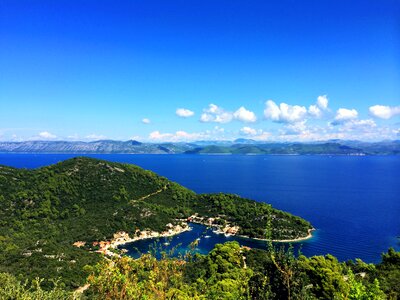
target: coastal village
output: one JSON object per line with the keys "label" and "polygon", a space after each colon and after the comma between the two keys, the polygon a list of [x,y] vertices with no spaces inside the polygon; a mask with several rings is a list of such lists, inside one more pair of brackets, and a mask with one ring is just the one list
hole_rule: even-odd
{"label": "coastal village", "polygon": [[[240,228],[239,226],[231,225],[223,220],[219,217],[213,218],[200,217],[197,213],[185,219],[178,219],[176,226],[169,222],[166,226],[166,230],[160,233],[160,232],[149,230],[144,230],[136,229],[133,236],[130,236],[126,231],[120,231],[114,234],[112,239],[107,241],[94,241],[90,248],[95,249],[94,251],[110,257],[115,256],[120,256],[115,250],[121,245],[145,239],[154,238],[169,237],[191,230],[190,223],[197,223],[214,228],[213,232],[219,234],[224,234],[227,236],[236,235]],[[79,248],[86,246],[86,241],[78,241],[72,245]]]}

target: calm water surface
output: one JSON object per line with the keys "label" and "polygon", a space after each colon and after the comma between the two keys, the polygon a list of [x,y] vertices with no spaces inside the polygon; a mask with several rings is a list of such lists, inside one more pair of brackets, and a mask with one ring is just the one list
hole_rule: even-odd
{"label": "calm water surface", "polygon": [[[392,156],[369,156],[363,157],[341,156],[257,156],[235,155],[148,155],[106,154],[88,156],[119,162],[132,163],[158,173],[199,193],[222,192],[239,194],[240,196],[270,203],[276,208],[284,210],[300,216],[310,221],[317,230],[313,239],[302,243],[302,252],[307,255],[314,255],[331,253],[341,260],[360,258],[368,262],[378,262],[381,253],[391,247],[400,250],[399,235],[400,237],[400,157]],[[48,154],[0,154],[0,164],[17,167],[34,168],[52,164],[78,155]],[[182,243],[182,250],[193,240],[200,238],[198,251],[204,253],[210,250],[215,243],[235,239],[231,237],[227,239],[221,235],[204,234],[204,228],[195,226],[193,230],[176,237],[170,242],[170,246]],[[134,246],[145,252],[152,241],[142,241],[128,247],[133,251]],[[241,243],[255,247],[264,247],[263,243],[239,239]],[[200,237],[203,235],[210,235],[209,238]]]}

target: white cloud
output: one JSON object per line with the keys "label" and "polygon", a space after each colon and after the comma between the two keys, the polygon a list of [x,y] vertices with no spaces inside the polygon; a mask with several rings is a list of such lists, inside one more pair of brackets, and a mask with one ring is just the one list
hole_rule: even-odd
{"label": "white cloud", "polygon": [[237,120],[247,123],[257,122],[257,118],[254,112],[248,110],[244,107],[243,106],[238,109],[238,110],[234,112],[233,117]]}
{"label": "white cloud", "polygon": [[194,115],[194,112],[188,109],[182,108],[178,108],[176,111],[176,115],[180,117],[186,118],[190,117]]}
{"label": "white cloud", "polygon": [[375,105],[368,108],[371,116],[378,118],[385,119],[389,119],[393,117],[393,116],[400,115],[400,106],[393,107],[380,105]]}
{"label": "white cloud", "polygon": [[400,128],[398,129],[396,129],[392,130],[392,133],[395,134],[396,137],[400,137]]}
{"label": "white cloud", "polygon": [[149,134],[148,139],[155,142],[186,142],[202,140],[226,140],[225,133],[225,129],[218,126],[216,126],[212,129],[207,130],[200,132],[193,132],[191,133],[183,130],[179,130],[174,133],[162,133],[159,131],[154,131]]}
{"label": "white cloud", "polygon": [[287,124],[282,131],[281,131],[283,135],[299,135],[303,134],[303,135],[309,132],[309,130],[307,130],[306,121],[305,119],[304,121],[295,123],[293,124]]}
{"label": "white cloud", "polygon": [[207,109],[204,109],[202,114],[200,118],[200,121],[205,123],[209,122],[222,123],[227,123],[231,121],[233,117],[232,113],[228,112],[214,104],[210,104]]}
{"label": "white cloud", "polygon": [[308,111],[309,115],[316,118],[320,118],[322,116],[322,112],[320,108],[316,105],[310,105]]}
{"label": "white cloud", "polygon": [[271,135],[270,133],[262,130],[263,129],[257,129],[259,130],[246,126],[240,129],[239,133],[243,136],[251,137],[251,139],[260,141],[264,141],[268,139]]}
{"label": "white cloud", "polygon": [[[225,132],[225,129],[218,126],[215,126],[213,132],[216,133],[221,133]],[[211,131],[206,131],[209,132]]]}
{"label": "white cloud", "polygon": [[360,120],[355,119],[345,122],[343,125],[339,130],[342,131],[361,131],[366,132],[364,131],[369,131],[377,126],[374,120],[370,119]]}
{"label": "white cloud", "polygon": [[366,127],[370,127],[372,128],[377,126],[374,120],[370,119],[365,119],[367,120],[353,120],[349,123],[352,123],[354,125],[360,127],[358,126]]}
{"label": "white cloud", "polygon": [[240,133],[243,135],[248,136],[253,136],[257,134],[257,130],[253,128],[249,127],[244,127],[240,129]]}
{"label": "white cloud", "polygon": [[44,131],[39,133],[39,137],[43,139],[56,139],[57,137],[56,135],[49,133],[51,132]]}
{"label": "white cloud", "polygon": [[207,112],[215,114],[218,113],[219,110],[221,110],[218,106],[214,104],[210,104],[208,109],[204,110]]}
{"label": "white cloud", "polygon": [[147,118],[143,118],[142,121],[143,124],[150,124],[151,122],[151,120]]}
{"label": "white cloud", "polygon": [[257,135],[253,136],[252,139],[255,140],[260,141],[264,141],[270,138],[271,137],[271,133],[261,130],[260,130]]}
{"label": "white cloud", "polygon": [[211,122],[215,121],[214,120],[214,116],[210,114],[206,113],[203,113],[200,118],[200,121],[204,123]]}
{"label": "white cloud", "polygon": [[266,103],[266,107],[264,111],[264,115],[266,119],[269,119],[275,122],[282,123],[293,123],[301,121],[305,118],[307,113],[307,109],[303,106],[294,105],[294,106],[286,104],[287,103],[280,103],[279,107],[274,101],[270,100],[269,99]]}
{"label": "white cloud", "polygon": [[75,134],[67,136],[67,139],[72,141],[76,141],[80,139],[79,135],[75,133]]}
{"label": "white cloud", "polygon": [[320,97],[319,95],[315,104],[309,106],[308,113],[311,117],[316,118],[321,118],[323,114],[323,112],[328,111],[328,99],[326,95],[321,95]]}
{"label": "white cloud", "polygon": [[319,108],[323,110],[327,110],[328,106],[328,99],[326,95],[320,95],[322,96],[318,96],[317,101],[317,103],[316,103],[318,107]]}
{"label": "white cloud", "polygon": [[194,140],[205,137],[203,133],[189,133],[185,131],[177,131],[175,134],[176,139],[179,140]]}
{"label": "white cloud", "polygon": [[352,120],[357,119],[358,115],[358,112],[354,109],[339,108],[336,112],[336,115],[333,122],[330,124],[335,125],[337,125],[342,124],[348,121]]}
{"label": "white cloud", "polygon": [[247,123],[256,122],[257,118],[254,112],[247,110],[244,106],[241,107],[233,113],[229,111],[226,111],[222,108],[214,104],[210,104],[207,108],[203,110],[203,112],[200,117],[200,121],[204,123],[214,122],[223,124],[224,123],[230,123],[233,119]]}
{"label": "white cloud", "polygon": [[102,135],[92,134],[90,134],[86,136],[85,135],[85,139],[92,140],[101,140],[106,139],[106,136]]}
{"label": "white cloud", "polygon": [[173,135],[169,133],[165,133],[163,134],[159,132],[161,131],[154,131],[149,134],[149,139],[154,140],[162,140],[167,139],[172,137]]}
{"label": "white cloud", "polygon": [[149,134],[149,138],[150,140],[159,142],[162,141],[177,142],[188,141],[192,141],[202,139],[208,137],[208,135],[204,133],[189,133],[185,131],[179,130],[181,131],[177,131],[174,133],[162,133],[159,131],[154,131]]}
{"label": "white cloud", "polygon": [[218,123],[227,123],[231,121],[232,119],[232,114],[229,112],[224,112],[220,114],[215,117],[215,122]]}

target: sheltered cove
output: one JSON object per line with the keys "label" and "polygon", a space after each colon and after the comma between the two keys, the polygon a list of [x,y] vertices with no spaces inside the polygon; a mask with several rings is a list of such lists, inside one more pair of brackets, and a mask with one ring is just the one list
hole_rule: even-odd
{"label": "sheltered cove", "polygon": [[[127,232],[121,231],[115,233],[110,241],[102,241],[98,242],[96,241],[92,243],[92,247],[99,247],[99,249],[94,251],[110,257],[115,256],[120,256],[120,255],[111,250],[116,249],[122,245],[135,242],[142,240],[155,238],[170,237],[192,230],[189,223],[195,223],[214,228],[213,232],[217,234],[223,234],[226,236],[235,236],[250,239],[264,241],[268,241],[267,239],[251,237],[237,234],[240,230],[239,226],[226,223],[224,225],[213,223],[221,218],[208,218],[206,219],[195,214],[186,219],[176,220],[179,222],[176,226],[170,223],[166,225],[166,230],[160,233],[160,232],[149,230],[142,230],[136,229],[134,237],[131,237]],[[312,233],[315,229],[313,228],[308,230],[308,236],[291,239],[277,240],[272,240],[272,242],[286,243],[303,241],[312,238]],[[86,242],[78,241],[72,244],[77,247],[81,247],[85,246]]]}

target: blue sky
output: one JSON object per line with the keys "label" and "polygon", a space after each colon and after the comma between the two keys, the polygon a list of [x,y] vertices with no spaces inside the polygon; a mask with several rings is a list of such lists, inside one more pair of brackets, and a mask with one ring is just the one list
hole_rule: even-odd
{"label": "blue sky", "polygon": [[0,0],[0,141],[45,139],[54,140],[137,139],[143,141],[231,140],[240,137],[271,141],[292,141],[325,140],[335,138],[370,140],[399,139],[400,133],[400,1],[326,1],[237,1],[233,0],[169,1],[138,0],[122,1],[28,1]]}

